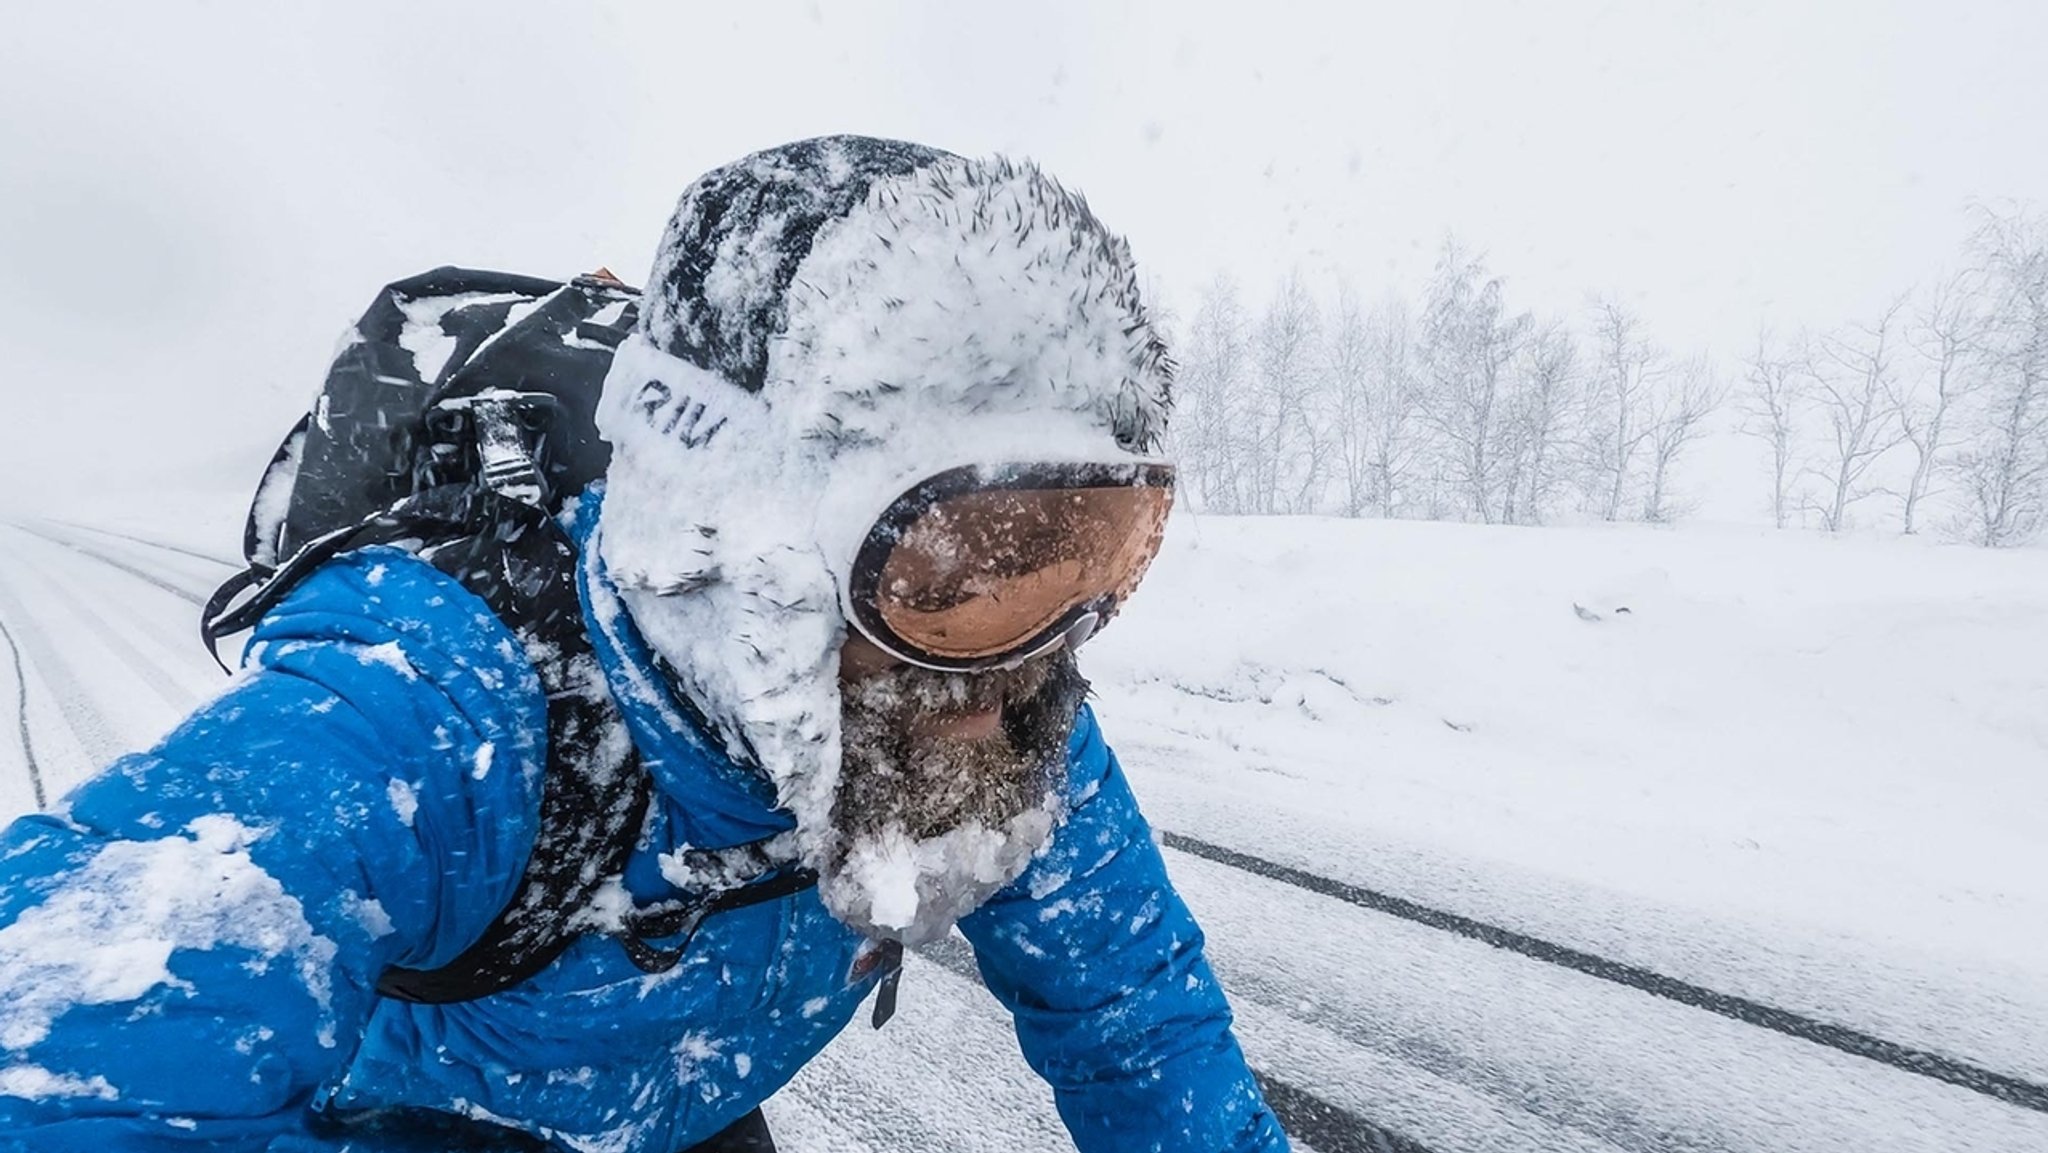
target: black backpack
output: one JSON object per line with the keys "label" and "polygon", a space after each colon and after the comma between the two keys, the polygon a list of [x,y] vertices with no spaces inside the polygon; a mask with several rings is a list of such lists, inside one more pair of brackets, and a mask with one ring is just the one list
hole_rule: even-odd
{"label": "black backpack", "polygon": [[[575,922],[600,888],[623,868],[643,825],[652,790],[585,633],[575,579],[575,548],[556,519],[564,501],[603,474],[610,452],[595,430],[594,411],[613,353],[637,321],[638,293],[603,272],[563,282],[446,267],[387,285],[337,354],[316,402],[282,443],[257,487],[244,532],[245,570],[222,585],[202,611],[201,634],[216,657],[219,638],[251,627],[322,563],[346,551],[378,544],[405,546],[462,582],[500,616],[523,643],[547,695],[547,759],[539,834],[515,896],[480,938],[448,965],[429,971],[394,968],[381,975],[379,992],[411,1001],[443,1003],[473,999],[513,986],[544,969],[587,927]],[[809,870],[782,869],[752,883],[688,902],[637,910],[613,931],[638,966],[656,973],[673,966],[704,915],[787,895],[816,882]],[[683,940],[665,949],[648,942],[679,934]]]}

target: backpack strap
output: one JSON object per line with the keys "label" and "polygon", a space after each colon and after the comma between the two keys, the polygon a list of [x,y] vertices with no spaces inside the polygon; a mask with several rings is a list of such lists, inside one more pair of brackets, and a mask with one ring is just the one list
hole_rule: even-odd
{"label": "backpack strap", "polygon": [[[706,898],[694,901],[654,905],[634,910],[614,934],[638,969],[650,974],[666,972],[679,963],[703,920],[710,915],[780,899],[815,886],[819,875],[809,868],[790,868],[744,886],[718,891]],[[655,946],[652,940],[680,935],[680,939],[668,946]]]}
{"label": "backpack strap", "polygon": [[[376,545],[406,546],[475,593],[519,637],[547,696],[547,745],[540,828],[515,895],[479,937],[452,961],[431,971],[392,966],[378,979],[378,993],[408,1002],[442,1004],[474,1000],[516,986],[546,969],[586,930],[615,936],[636,966],[648,973],[666,972],[679,962],[704,917],[792,895],[817,884],[816,872],[780,863],[763,843],[727,851],[760,868],[693,900],[637,908],[610,927],[583,918],[602,888],[620,873],[636,847],[651,804],[652,788],[584,626],[575,580],[576,549],[555,519],[531,503],[490,489],[462,485],[428,489],[363,522],[310,543],[274,572],[252,571],[224,587],[203,615],[202,632],[209,641],[251,626],[314,569],[344,552]],[[228,605],[252,584],[256,595]],[[680,940],[658,947],[653,941],[680,935]]]}
{"label": "backpack strap", "polygon": [[584,626],[574,579],[576,550],[554,519],[528,503],[466,488],[405,516],[416,530],[439,524],[473,530],[423,541],[420,555],[476,593],[520,637],[547,697],[547,752],[539,831],[516,894],[478,939],[453,960],[435,970],[389,968],[377,984],[381,994],[413,1002],[446,1003],[476,999],[521,983],[550,965],[578,935],[571,921],[624,866],[639,838],[653,791],[621,714],[610,694]]}
{"label": "backpack strap", "polygon": [[[312,541],[271,574],[252,571],[224,586],[203,614],[201,632],[208,641],[252,626],[313,570],[344,552],[377,545],[404,546],[461,582],[487,604],[521,641],[546,696],[546,757],[539,830],[515,895],[476,941],[446,965],[433,970],[389,968],[378,982],[379,993],[412,1002],[445,1003],[475,999],[516,985],[547,967],[579,935],[570,922],[623,867],[639,838],[653,791],[583,626],[575,580],[576,548],[546,510],[471,484],[426,489],[361,522]],[[233,598],[253,585],[255,594],[237,603]]]}
{"label": "backpack strap", "polygon": [[[792,895],[817,884],[812,870],[777,866],[764,851],[754,853],[763,865],[742,883],[693,900],[634,909],[616,926],[599,926],[585,917],[600,889],[621,873],[637,844],[651,803],[652,788],[585,630],[575,579],[576,549],[554,519],[530,504],[482,490],[441,490],[402,517],[416,532],[431,532],[436,523],[472,531],[422,537],[421,556],[464,583],[519,635],[548,695],[547,765],[539,833],[515,896],[477,939],[456,958],[435,970],[387,969],[377,984],[381,994],[416,1003],[451,1003],[476,999],[516,986],[546,969],[585,931],[613,935],[642,972],[663,973],[678,964],[704,917]],[[681,939],[660,948],[651,941],[679,935]],[[476,532],[479,517],[492,527]]]}

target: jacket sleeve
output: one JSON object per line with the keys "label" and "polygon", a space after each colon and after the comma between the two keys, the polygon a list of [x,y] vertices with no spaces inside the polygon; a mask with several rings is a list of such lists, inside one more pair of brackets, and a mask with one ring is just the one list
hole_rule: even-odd
{"label": "jacket sleeve", "polygon": [[1015,882],[961,923],[988,986],[1012,1012],[1024,1057],[1053,1088],[1061,1117],[1082,1153],[1238,1153],[1285,1150],[1288,1144],[1231,1034],[1231,1010],[1203,955],[1203,935],[1166,876],[1164,862],[1112,753],[1106,748],[1091,711],[1084,708],[1069,755],[1077,790],[1070,816],[1045,853]]}
{"label": "jacket sleeve", "polygon": [[199,710],[153,749],[120,759],[71,794],[56,813],[20,818],[0,836],[0,1151],[326,1149],[310,1131],[308,1105],[350,1058],[387,965],[435,966],[458,954],[510,898],[537,820],[544,701],[510,635],[467,590],[405,555],[365,553],[320,570],[257,630],[249,665],[225,694]]}

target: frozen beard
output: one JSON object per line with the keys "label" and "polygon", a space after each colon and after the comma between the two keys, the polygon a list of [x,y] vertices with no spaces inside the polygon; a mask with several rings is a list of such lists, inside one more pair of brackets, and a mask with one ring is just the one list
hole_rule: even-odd
{"label": "frozen beard", "polygon": [[[836,917],[870,936],[895,938],[914,945],[940,938],[961,918],[1019,875],[1047,841],[1064,810],[1068,742],[1086,685],[1069,651],[1062,649],[1015,669],[969,674],[939,672],[906,666],[870,675],[842,687],[841,773],[831,819],[840,844],[820,879],[821,893]],[[932,722],[1000,708],[1000,728],[986,737],[951,736],[934,730]]]}

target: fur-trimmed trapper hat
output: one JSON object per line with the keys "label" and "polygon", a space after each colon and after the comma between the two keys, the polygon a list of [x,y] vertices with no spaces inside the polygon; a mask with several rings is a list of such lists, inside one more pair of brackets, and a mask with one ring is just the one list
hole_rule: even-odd
{"label": "fur-trimmed trapper hat", "polygon": [[[982,388],[1038,384],[1019,377],[1031,369],[1089,371],[1088,380],[1042,382],[1084,390],[1130,448],[1153,447],[1163,432],[1171,379],[1164,346],[1144,310],[1128,245],[1097,221],[1085,201],[1027,162],[969,160],[917,144],[841,135],[807,140],[756,154],[700,178],[681,198],[649,277],[643,329],[654,346],[754,393],[776,382],[841,395],[821,413],[820,436],[850,431],[862,422],[833,426],[883,389],[915,383],[847,378],[847,352],[830,341],[889,341],[888,329],[933,346],[931,359],[979,371]],[[1050,349],[1084,359],[1044,365],[1033,354]]]}
{"label": "fur-trimmed trapper hat", "polygon": [[932,472],[974,462],[1126,459],[1156,452],[1170,411],[1172,363],[1142,303],[1129,246],[1099,222],[1084,201],[1026,161],[974,160],[900,141],[838,135],[771,148],[704,175],[682,195],[648,277],[639,331],[621,348],[605,386],[599,425],[614,449],[599,526],[599,552],[632,617],[733,755],[765,771],[817,850],[839,772],[837,654],[845,630],[836,588],[857,542],[887,501]]}

